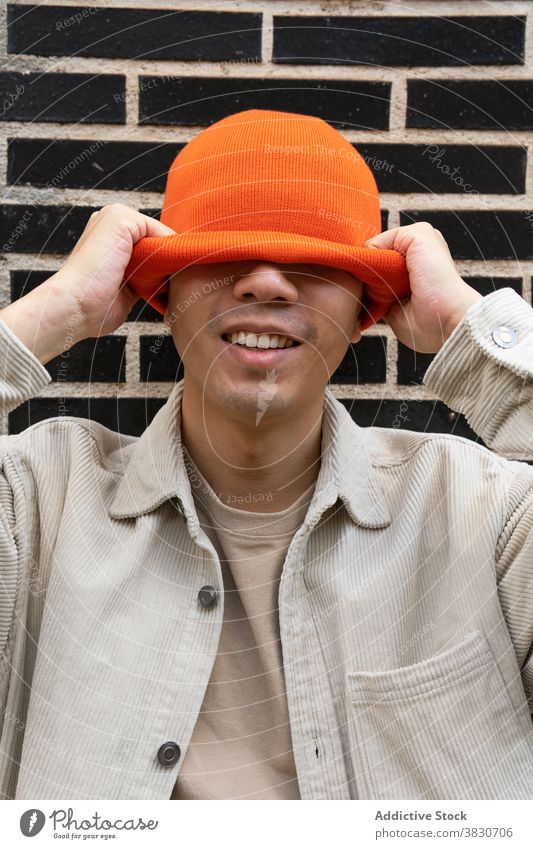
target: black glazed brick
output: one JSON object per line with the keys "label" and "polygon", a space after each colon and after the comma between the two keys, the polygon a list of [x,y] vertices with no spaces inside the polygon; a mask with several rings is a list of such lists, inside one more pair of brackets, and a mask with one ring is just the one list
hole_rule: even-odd
{"label": "black glazed brick", "polygon": [[455,259],[468,259],[479,260],[505,259],[520,260],[533,259],[533,228],[527,218],[526,211],[500,210],[466,211],[462,210],[424,211],[409,210],[400,212],[400,227],[420,221],[427,221],[441,231]]}
{"label": "black glazed brick", "polygon": [[16,239],[8,251],[15,253],[53,253],[62,254],[70,252],[79,238],[90,216],[98,208],[58,205],[5,204],[0,207],[0,250],[5,250],[5,245]]}
{"label": "black glazed brick", "polygon": [[[42,284],[56,272],[54,270],[46,271],[34,271],[21,270],[10,272],[10,297],[12,302],[27,294],[37,286]],[[132,322],[137,321],[161,322],[162,316],[154,309],[147,304],[143,299],[139,299],[134,306],[128,315],[126,321]]]}
{"label": "black glazed brick", "polygon": [[435,433],[452,434],[471,439],[479,444],[484,445],[480,437],[469,427],[464,416],[452,410],[440,401],[421,401],[394,399],[339,399],[357,424],[363,427],[379,427],[406,430],[427,433]]}
{"label": "black glazed brick", "polygon": [[274,17],[273,62],[280,63],[319,65],[350,64],[366,64],[386,67],[397,66],[437,66],[524,65],[525,16],[505,15],[499,16],[415,17],[393,16],[388,17],[310,16],[279,15]]}
{"label": "black glazed brick", "polygon": [[97,74],[38,72],[25,74],[14,72],[0,72],[0,101],[3,105],[0,111],[0,121],[58,122],[121,124],[125,122],[125,76],[117,74]]}
{"label": "black glazed brick", "polygon": [[159,220],[160,220],[161,208],[141,208],[139,211],[143,213]]}
{"label": "black glazed brick", "polygon": [[524,194],[527,162],[527,148],[516,145],[503,146],[491,145],[457,145],[433,143],[421,145],[409,144],[374,144],[361,142],[354,145],[373,173],[379,192],[409,193],[418,192],[470,194],[486,193],[511,194]]}
{"label": "black glazed brick", "polygon": [[138,321],[159,322],[162,324],[162,315],[145,301],[140,298],[134,305],[127,318],[127,321],[132,322]]}
{"label": "black glazed brick", "polygon": [[95,188],[101,190],[118,190],[164,192],[167,173],[175,157],[183,147],[184,143],[130,142],[91,140],[68,140],[44,138],[8,138],[8,151],[7,182],[12,184],[54,188]]}
{"label": "black glazed brick", "polygon": [[522,295],[522,278],[518,277],[504,277],[466,276],[462,275],[462,279],[469,285],[484,296],[503,288],[512,288],[517,294]]}
{"label": "black glazed brick", "polygon": [[8,430],[10,434],[20,433],[33,424],[51,418],[76,417],[98,422],[113,431],[127,435],[140,436],[167,399],[156,398],[128,398],[94,397],[84,398],[80,397],[58,398],[47,397],[31,399],[8,414]]}
{"label": "black glazed brick", "polygon": [[184,377],[183,364],[176,349],[172,336],[162,334],[158,336],[140,336],[140,380],[148,382],[177,382]]}
{"label": "black glazed brick", "polygon": [[[119,190],[165,192],[168,171],[174,159],[184,147],[185,143],[120,142],[95,140],[66,140],[47,138],[21,138],[9,137],[7,141],[8,162],[7,169],[7,184],[57,188],[90,188]],[[381,192],[446,191],[461,193],[465,190],[442,174],[443,166],[452,164],[462,175],[474,170],[482,182],[482,190],[487,193],[520,193],[524,191],[527,149],[517,146],[488,146],[481,148],[449,144],[446,148],[447,162],[440,145],[378,144],[353,144],[373,173]]]}
{"label": "black glazed brick", "polygon": [[398,341],[398,351],[397,370],[398,374],[397,381],[398,385],[404,385],[419,384],[423,383],[423,377],[427,369],[435,357],[435,354],[426,354],[417,352],[409,348]]}
{"label": "black glazed brick", "polygon": [[[435,357],[435,354],[425,354],[414,351],[398,341],[397,382],[400,385],[422,384],[426,370]],[[522,285],[522,278],[498,277],[475,277],[463,276],[463,280],[474,289],[484,296],[503,288],[511,288],[521,295]]]}
{"label": "black glazed brick", "polygon": [[140,76],[139,81],[139,123],[163,125],[208,125],[233,113],[253,108],[310,114],[326,120],[337,128],[389,129],[390,82],[376,81],[251,78],[175,77]]}
{"label": "black glazed brick", "polygon": [[261,61],[261,15],[252,13],[214,12],[127,8],[59,6],[41,4],[37,5],[8,5],[8,52],[46,56],[59,56],[156,59],[219,61],[236,60]]}
{"label": "black glazed brick", "polygon": [[107,335],[99,338],[90,338],[80,341],[50,361],[45,366],[54,381],[63,382],[125,382],[125,353],[126,337],[122,336]]}
{"label": "black glazed brick", "polygon": [[33,271],[20,270],[16,271],[10,271],[10,298],[12,302],[24,296],[51,277],[57,272],[55,270],[43,271]]}
{"label": "black glazed brick", "polygon": [[[102,207],[96,207],[57,205],[7,204],[0,206],[0,252],[25,253],[65,254],[70,252],[80,237],[92,212]],[[159,220],[160,210],[146,209],[142,208],[138,211],[155,218]]]}
{"label": "black glazed brick", "polygon": [[529,130],[533,128],[533,85],[530,79],[484,80],[459,80],[440,79],[436,80],[409,80],[406,117],[406,128],[470,129],[511,130]]}
{"label": "black glazed brick", "polygon": [[332,383],[339,384],[381,383],[386,381],[387,336],[363,335],[359,343],[355,344],[350,343],[347,353],[331,378]]}
{"label": "black glazed brick", "polygon": [[[20,204],[0,204],[0,252],[25,253],[45,253],[64,254],[70,252],[80,237],[91,214],[102,207]],[[139,208],[140,212],[159,220],[160,209]]]}

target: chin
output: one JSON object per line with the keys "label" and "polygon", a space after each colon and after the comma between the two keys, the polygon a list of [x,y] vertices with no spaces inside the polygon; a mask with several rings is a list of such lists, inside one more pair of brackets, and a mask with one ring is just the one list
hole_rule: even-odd
{"label": "chin", "polygon": [[258,412],[263,412],[262,418],[293,409],[295,403],[300,403],[300,397],[298,392],[286,385],[281,384],[281,374],[277,380],[268,380],[266,374],[258,378],[249,377],[238,382],[238,383],[220,380],[215,387],[210,386],[216,399],[216,405],[227,410],[229,415],[236,413],[242,418],[248,418],[255,423]]}

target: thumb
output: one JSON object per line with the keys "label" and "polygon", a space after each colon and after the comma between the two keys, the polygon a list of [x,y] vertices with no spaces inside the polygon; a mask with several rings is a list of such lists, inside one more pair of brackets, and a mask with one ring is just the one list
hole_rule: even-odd
{"label": "thumb", "polygon": [[364,243],[364,246],[369,247],[374,247],[382,249],[393,249],[397,233],[400,228],[392,228],[367,239]]}
{"label": "thumb", "polygon": [[145,231],[142,236],[153,237],[162,237],[176,235],[176,231],[170,227],[169,227],[158,220],[142,213],[139,213],[142,217]]}

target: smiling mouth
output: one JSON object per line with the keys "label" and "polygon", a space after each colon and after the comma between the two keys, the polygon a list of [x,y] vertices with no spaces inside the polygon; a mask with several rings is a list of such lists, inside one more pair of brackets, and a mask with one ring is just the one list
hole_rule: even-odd
{"label": "smiling mouth", "polygon": [[298,347],[301,343],[295,339],[275,334],[257,334],[242,332],[222,335],[221,337],[224,342],[232,346],[242,348],[246,350],[260,352],[268,352],[286,350],[293,347]]}

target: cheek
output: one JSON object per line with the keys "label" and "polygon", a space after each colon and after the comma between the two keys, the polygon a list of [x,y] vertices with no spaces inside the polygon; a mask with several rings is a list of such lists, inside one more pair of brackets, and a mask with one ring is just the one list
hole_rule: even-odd
{"label": "cheek", "polygon": [[191,342],[197,332],[201,332],[203,319],[202,314],[205,297],[202,293],[202,281],[195,280],[192,276],[188,278],[184,275],[170,285],[167,309],[165,315],[168,319],[174,340],[183,346]]}
{"label": "cheek", "polygon": [[331,315],[335,325],[332,329],[337,338],[337,346],[346,347],[350,342],[357,325],[358,316],[360,315],[361,303],[360,299],[362,296],[359,290],[352,289],[352,290],[342,292],[342,297],[339,297],[335,305],[336,309]]}
{"label": "cheek", "polygon": [[350,293],[339,287],[334,289],[328,299],[324,298],[320,304],[315,308],[316,322],[320,329],[319,335],[324,346],[331,351],[346,344],[351,336],[359,307],[359,301]]}
{"label": "cheek", "polygon": [[180,315],[175,322],[172,329],[172,333],[174,344],[178,351],[181,357],[186,359],[191,356],[192,351],[197,357],[199,353],[199,337],[196,333],[196,328],[191,326],[185,315]]}
{"label": "cheek", "polygon": [[306,381],[310,373],[318,381],[328,380],[331,375],[336,369],[343,358],[346,349],[346,345],[342,344],[342,335],[337,329],[336,333],[331,327],[323,328],[315,342],[309,345],[306,357]]}
{"label": "cheek", "polygon": [[330,375],[337,369],[347,352],[351,342],[358,305],[350,294],[341,289],[330,297],[329,301],[324,300],[314,313],[320,321],[317,321],[318,335],[312,355],[313,367],[319,370],[321,374],[326,367]]}
{"label": "cheek", "polygon": [[213,353],[214,337],[207,331],[208,319],[200,309],[200,303],[189,305],[184,300],[182,312],[178,316],[172,328],[172,334],[175,346],[181,358],[185,361],[196,363],[212,361]]}

